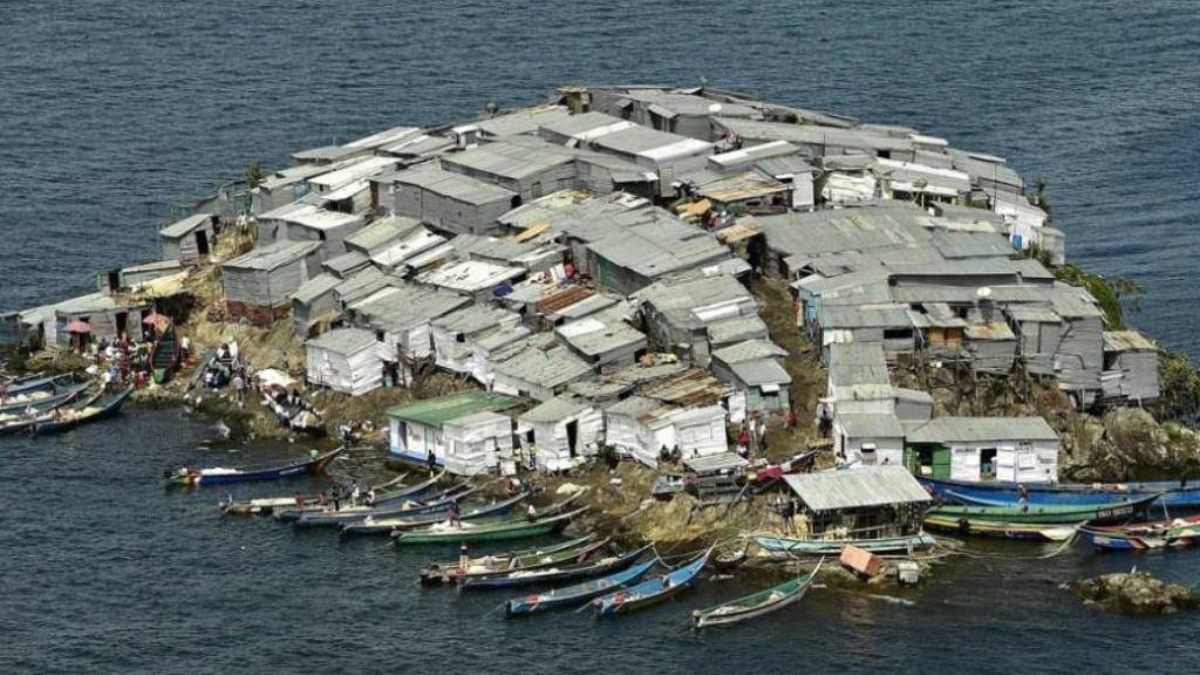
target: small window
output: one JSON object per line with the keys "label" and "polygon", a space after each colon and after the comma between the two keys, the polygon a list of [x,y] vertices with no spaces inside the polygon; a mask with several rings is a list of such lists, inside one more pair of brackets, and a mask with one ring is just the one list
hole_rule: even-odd
{"label": "small window", "polygon": [[891,329],[884,329],[883,336],[885,340],[892,340],[911,339],[913,336],[913,332],[911,328],[893,328]]}
{"label": "small window", "polygon": [[458,333],[456,336],[455,341],[458,343],[465,343],[465,334],[463,333]]}

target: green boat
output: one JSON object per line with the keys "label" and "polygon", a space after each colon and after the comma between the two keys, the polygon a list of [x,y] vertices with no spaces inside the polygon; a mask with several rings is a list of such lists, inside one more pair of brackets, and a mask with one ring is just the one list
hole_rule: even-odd
{"label": "green boat", "polygon": [[759,617],[778,610],[800,601],[812,584],[813,580],[824,562],[823,558],[809,574],[791,579],[768,589],[738,598],[708,609],[693,611],[693,623],[696,628],[728,625]]}
{"label": "green boat", "polygon": [[935,508],[926,513],[927,517],[958,520],[964,517],[972,523],[991,522],[1017,524],[1076,524],[1082,522],[1102,523],[1122,521],[1146,511],[1160,495],[1154,494],[1139,499],[1103,504],[1000,504],[971,506],[947,505]]}
{"label": "green boat", "polygon": [[575,517],[586,510],[586,506],[558,515],[533,521],[526,519],[511,519],[482,524],[473,524],[468,521],[452,526],[447,523],[441,523],[428,527],[405,532],[393,540],[399,545],[436,544],[450,544],[493,541],[527,538],[549,534],[562,529]]}

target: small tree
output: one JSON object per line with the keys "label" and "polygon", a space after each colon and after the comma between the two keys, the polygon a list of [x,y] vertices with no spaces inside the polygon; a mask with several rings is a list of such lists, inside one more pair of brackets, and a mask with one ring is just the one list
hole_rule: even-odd
{"label": "small tree", "polygon": [[252,190],[260,185],[265,175],[264,170],[260,162],[255,161],[249,164],[245,170],[245,177],[248,189]]}

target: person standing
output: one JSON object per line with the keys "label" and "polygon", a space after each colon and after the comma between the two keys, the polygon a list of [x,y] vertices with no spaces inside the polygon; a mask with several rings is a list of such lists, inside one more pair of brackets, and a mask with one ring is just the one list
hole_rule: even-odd
{"label": "person standing", "polygon": [[232,383],[235,393],[236,400],[239,407],[244,407],[246,394],[246,381],[240,371],[234,375]]}
{"label": "person standing", "polygon": [[427,453],[426,464],[428,469],[430,473],[434,473],[436,470],[437,461],[436,456],[432,448]]}

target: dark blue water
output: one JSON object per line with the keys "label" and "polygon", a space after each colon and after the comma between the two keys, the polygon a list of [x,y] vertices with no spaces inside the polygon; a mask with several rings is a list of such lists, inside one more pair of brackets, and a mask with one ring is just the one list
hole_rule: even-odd
{"label": "dark blue water", "polygon": [[[917,127],[961,146],[1004,155],[1027,177],[1046,176],[1071,257],[1107,274],[1131,274],[1149,289],[1135,322],[1171,347],[1200,354],[1200,320],[1195,312],[1200,213],[1193,186],[1200,162],[1200,11],[1193,2],[950,2],[913,4],[862,2],[529,3],[525,2],[403,3],[344,0],[170,2],[1,0],[0,28],[0,309],[16,308],[90,290],[92,271],[155,256],[154,230],[172,201],[198,198],[255,159],[279,166],[291,150],[348,139],[398,124],[425,124],[469,117],[491,98],[509,106],[536,101],[558,83],[623,81],[708,82],[779,101]],[[873,671],[982,672],[1195,668],[1194,615],[1137,621],[1086,610],[1051,582],[1129,566],[1131,558],[1074,553],[1043,562],[1041,546],[987,546],[943,569],[904,606],[848,594],[814,592],[803,606],[747,628],[695,637],[683,628],[690,610],[746,589],[716,584],[650,613],[598,624],[573,613],[511,624],[490,611],[500,598],[419,591],[411,584],[420,556],[293,531],[269,521],[220,521],[211,494],[162,493],[160,470],[197,458],[211,429],[176,412],[132,410],[122,419],[56,439],[0,439],[0,672],[585,672]],[[1200,581],[1200,552],[1135,559],[1139,565],[1188,582]]]}

